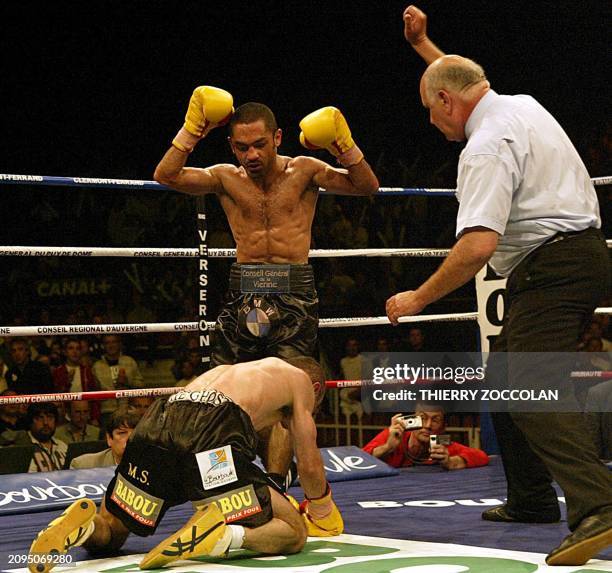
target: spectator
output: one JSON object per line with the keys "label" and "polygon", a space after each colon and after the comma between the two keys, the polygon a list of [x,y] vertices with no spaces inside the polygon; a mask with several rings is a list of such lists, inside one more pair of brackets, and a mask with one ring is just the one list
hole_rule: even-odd
{"label": "spectator", "polygon": [[421,328],[417,327],[413,327],[409,329],[408,338],[408,352],[428,352],[425,342],[425,336]]}
{"label": "spectator", "polygon": [[26,339],[16,339],[11,340],[10,347],[10,352],[13,365],[6,373],[6,380],[8,388],[13,390],[19,395],[30,394],[53,393],[54,389],[51,373],[49,367],[40,362],[31,360],[31,356],[29,346]]}
{"label": "spectator", "polygon": [[[342,376],[344,380],[361,380],[364,363],[363,358],[360,352],[358,339],[350,338],[346,341],[345,350],[346,354],[340,361]],[[360,419],[363,414],[363,407],[360,401],[361,391],[359,388],[344,388],[339,391],[340,409],[347,418],[354,414]]]}
{"label": "spectator", "polygon": [[56,339],[52,342],[50,350],[48,355],[49,359],[49,365],[52,371],[52,372],[58,367],[62,365],[62,345],[60,341]]}
{"label": "spectator", "polygon": [[372,367],[385,367],[389,366],[391,361],[389,356],[390,350],[390,344],[388,339],[384,337],[379,337],[376,342],[376,354],[372,360]]}
{"label": "spectator", "polygon": [[602,346],[602,351],[607,352],[612,351],[612,343],[605,338],[604,330],[602,324],[598,320],[594,319],[589,325],[587,329],[587,333],[591,335],[590,338],[596,338],[601,340]]}
{"label": "spectator", "polygon": [[[16,404],[4,404],[0,406],[0,446],[14,445],[27,428],[27,425],[25,420],[23,406]],[[18,394],[13,390],[6,389],[0,393],[0,396],[13,396]]]}
{"label": "spectator", "polygon": [[92,355],[90,347],[89,342],[85,337],[80,340],[80,351],[81,353],[80,364],[85,367],[92,368],[95,360]]}
{"label": "spectator", "polygon": [[132,432],[140,420],[136,414],[122,410],[118,410],[113,413],[105,430],[108,449],[96,453],[84,454],[73,459],[70,465],[70,469],[84,469],[117,465],[122,459],[129,438]]}
{"label": "spectator", "polygon": [[[23,413],[21,405],[17,404],[2,404],[0,407],[0,433],[6,430],[23,430],[27,429],[27,425]],[[1,396],[14,396],[18,394],[13,390],[6,389],[0,393]]]}
{"label": "spectator", "polygon": [[185,386],[196,378],[195,369],[191,361],[187,360],[180,361],[180,379],[176,382],[176,386]]}
{"label": "spectator", "polygon": [[147,397],[143,396],[137,397],[132,397],[128,399],[128,411],[137,415],[139,419],[142,418],[154,400],[154,398],[150,396]]}
{"label": "spectator", "polygon": [[202,351],[198,348],[193,348],[188,351],[187,357],[189,361],[192,365],[195,375],[198,376],[203,373],[204,373],[205,369],[204,365],[202,362]]}
{"label": "spectator", "polygon": [[64,464],[68,447],[66,443],[54,437],[58,416],[58,410],[56,405],[52,403],[35,403],[29,405],[27,412],[27,421],[28,431],[22,440],[16,441],[16,445],[28,445],[33,444],[35,448],[28,472],[44,472],[61,470]]}
{"label": "spectator", "polygon": [[604,352],[604,345],[602,337],[591,337],[586,343],[584,349],[585,352],[592,353],[589,357],[589,362],[596,370],[607,371],[612,367],[612,363],[610,361],[610,352]]}
{"label": "spectator", "polygon": [[100,435],[100,429],[97,427],[88,423],[90,418],[90,404],[86,401],[71,401],[68,407],[67,423],[57,428],[55,437],[67,443],[77,442],[92,441],[98,440]]}
{"label": "spectator", "polygon": [[355,338],[350,338],[346,341],[345,348],[345,356],[341,359],[340,364],[342,375],[344,380],[359,380],[362,378],[363,358],[360,353],[359,341]]}
{"label": "spectator", "polygon": [[4,356],[0,353],[0,392],[2,392],[8,388],[6,378],[5,376],[9,369],[9,367],[6,362]]}
{"label": "spectator", "polygon": [[[95,391],[99,389],[97,382],[90,367],[82,364],[83,348],[79,339],[75,338],[67,338],[64,343],[64,355],[67,362],[54,370],[53,375],[53,380],[55,391],[60,393],[75,392],[86,392]],[[91,419],[98,423],[100,416],[100,407],[98,403],[93,403],[91,407]]]}
{"label": "spectator", "polygon": [[395,467],[403,467],[415,465],[427,465],[438,464],[445,469],[454,470],[487,465],[489,461],[487,454],[481,450],[468,447],[456,442],[451,442],[448,446],[437,444],[430,448],[430,435],[441,435],[445,429],[445,422],[444,411],[441,407],[433,405],[419,404],[415,413],[422,418],[422,428],[410,431],[406,430],[401,418],[403,414],[397,414],[392,417],[390,426],[381,432],[363,448],[367,452],[384,461],[389,465]]}
{"label": "spectator", "polygon": [[[133,388],[143,388],[143,378],[136,362],[132,357],[122,354],[121,349],[121,340],[118,335],[108,334],[101,337],[104,351],[102,358],[94,363],[92,371],[101,390],[109,390]],[[102,401],[101,408],[101,426],[105,427],[114,411],[120,406],[117,400],[112,399]]]}

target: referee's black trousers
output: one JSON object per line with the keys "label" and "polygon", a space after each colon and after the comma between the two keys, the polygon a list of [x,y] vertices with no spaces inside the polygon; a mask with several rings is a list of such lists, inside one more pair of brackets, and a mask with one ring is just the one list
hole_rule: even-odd
{"label": "referee's black trousers", "polygon": [[[604,507],[612,507],[612,473],[600,462],[576,402],[569,380],[558,379],[553,382],[560,390],[562,400],[556,412],[495,412],[492,416],[501,452],[508,485],[508,509],[513,512],[533,514],[557,506],[557,496],[551,484],[553,478],[563,490],[567,506],[569,529],[574,530],[584,518]],[[506,313],[501,333],[492,351],[503,353],[571,353],[576,351],[579,339],[594,310],[609,293],[611,288],[610,261],[607,246],[600,232],[592,228],[540,246],[517,266],[508,279]],[[537,354],[539,362],[530,371],[510,372],[508,384],[515,387],[543,388],[559,371],[559,356],[572,356],[563,354],[555,355],[555,360],[545,360],[545,354]]]}

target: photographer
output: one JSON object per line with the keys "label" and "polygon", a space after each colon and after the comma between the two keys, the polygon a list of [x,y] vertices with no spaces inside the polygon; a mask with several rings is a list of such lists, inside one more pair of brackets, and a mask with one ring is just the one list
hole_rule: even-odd
{"label": "photographer", "polygon": [[[439,443],[430,445],[432,435],[440,437],[445,429],[444,411],[435,405],[425,407],[418,407],[414,417],[407,417],[402,414],[397,414],[392,417],[390,425],[371,440],[363,449],[393,467],[403,467],[415,465],[430,465],[437,464],[448,470],[454,470],[487,465],[489,461],[488,455],[482,450],[468,447],[456,442],[450,442],[447,446]],[[409,430],[411,424],[414,429]]]}

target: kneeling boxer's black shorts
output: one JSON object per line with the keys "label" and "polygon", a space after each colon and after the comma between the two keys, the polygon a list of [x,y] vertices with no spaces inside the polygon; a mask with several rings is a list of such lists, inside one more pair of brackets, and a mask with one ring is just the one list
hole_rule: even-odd
{"label": "kneeling boxer's black shorts", "polygon": [[253,527],[261,526],[272,518],[272,510],[269,487],[276,487],[262,470],[254,464],[257,435],[247,414],[226,396],[214,389],[194,392],[180,392],[169,399],[158,399],[149,409],[130,437],[124,455],[108,488],[105,500],[107,509],[132,532],[142,536],[153,534],[167,510],[173,506],[192,501],[196,507],[213,502],[221,509],[227,522]]}

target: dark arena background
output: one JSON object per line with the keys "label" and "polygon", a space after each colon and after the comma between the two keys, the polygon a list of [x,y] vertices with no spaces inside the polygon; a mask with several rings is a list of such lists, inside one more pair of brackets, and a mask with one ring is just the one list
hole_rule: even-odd
{"label": "dark arena background", "polygon": [[[235,106],[253,100],[270,105],[283,131],[281,155],[311,154],[331,163],[328,152],[304,150],[298,141],[300,119],[318,107],[338,106],[383,187],[454,188],[461,144],[450,143],[432,126],[419,98],[419,80],[426,67],[403,38],[402,13],[408,2],[336,2],[261,1],[249,2],[135,1],[43,2],[10,0],[2,5],[2,113],[4,141],[0,173],[12,174],[148,180],[183,122],[191,93],[199,85],[219,86],[233,94]],[[422,467],[401,470],[398,476],[337,483],[335,497],[348,525],[343,538],[310,541],[304,555],[282,565],[290,570],[343,572],[409,570],[440,573],[562,571],[544,565],[543,555],[567,534],[566,523],[535,526],[485,524],[479,519],[482,508],[505,498],[505,482],[500,459],[494,456],[489,466],[455,474]],[[482,65],[498,94],[531,94],[550,111],[570,136],[593,178],[612,176],[612,124],[610,118],[610,3],[601,1],[425,1],[415,4],[428,14],[428,35],[443,51],[470,57]],[[109,258],[0,256],[0,326],[196,322],[199,270],[195,258]],[[170,191],[17,185],[1,180],[1,246],[195,248],[198,244],[195,198]],[[391,248],[449,248],[453,246],[457,203],[454,197],[344,197],[320,194],[313,226],[312,249]],[[313,262],[322,317],[384,317],[386,299],[396,292],[416,287],[440,265],[440,258],[315,258]],[[139,363],[146,386],[172,386],[189,349],[189,332],[124,335],[122,348]],[[321,329],[319,336],[321,357],[328,381],[343,378],[340,363],[350,339],[356,339],[360,352],[374,352],[383,338],[389,351],[409,351],[411,325]],[[338,408],[338,390],[329,390],[318,419],[320,447],[362,446],[389,423],[387,414],[344,415]],[[477,322],[418,322],[428,351],[478,351],[480,342]],[[9,513],[0,517],[0,554],[26,553],[33,537],[59,510],[52,508],[35,514]],[[134,571],[139,560],[131,555],[145,552],[184,521],[190,510],[181,507],[170,513],[161,535],[147,541],[132,537],[119,559],[80,565],[74,571]],[[196,167],[234,161],[222,127],[200,142],[187,164]],[[449,416],[447,423],[455,440],[496,452],[494,440],[481,441],[480,411]],[[217,197],[206,197],[208,248],[234,248],[233,239]],[[227,289],[230,259],[209,260],[208,319],[214,321]],[[476,295],[473,281],[426,309],[429,314],[474,312]],[[605,236],[612,239],[611,184],[597,186]],[[612,551],[608,548],[593,565],[563,569],[563,573],[612,571]],[[194,562],[175,571],[233,571],[242,568],[237,557],[229,565]],[[42,349],[41,338],[31,338],[38,352],[61,364],[60,350]],[[0,336],[0,363],[10,365],[9,338]],[[281,565],[252,558],[244,566],[272,569]],[[88,336],[94,355],[101,339]],[[0,516],[6,490],[0,478]],[[0,567],[16,568],[2,557]],[[320,556],[336,552],[336,561]],[[601,335],[610,340],[609,324]],[[76,558],[88,559],[81,549]]]}

